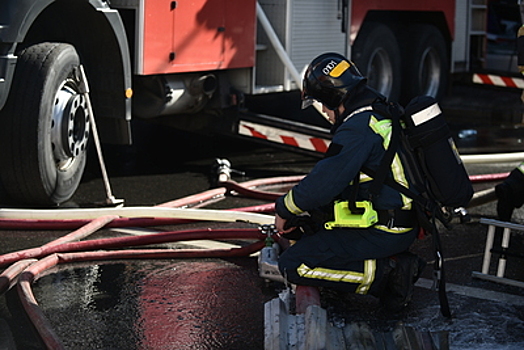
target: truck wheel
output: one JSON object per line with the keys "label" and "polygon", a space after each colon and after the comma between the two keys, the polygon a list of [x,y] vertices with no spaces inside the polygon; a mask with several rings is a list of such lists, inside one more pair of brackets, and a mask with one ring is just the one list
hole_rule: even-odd
{"label": "truck wheel", "polygon": [[392,100],[396,100],[400,97],[401,77],[401,71],[400,50],[395,36],[389,27],[385,25],[376,23],[368,23],[363,26],[353,47],[353,60],[363,75],[368,78],[368,84],[382,94]]}
{"label": "truck wheel", "polygon": [[80,59],[74,47],[68,44],[56,43],[42,43],[31,46],[20,53],[8,101],[0,116],[0,158],[1,162],[0,175],[4,186],[11,198],[18,202],[34,205],[55,205],[70,199],[79,185],[86,163],[86,152],[90,129],[86,100],[79,91],[78,70]]}
{"label": "truck wheel", "polygon": [[414,97],[421,95],[427,95],[439,99],[443,97],[447,89],[449,69],[448,52],[445,39],[441,33],[434,25],[414,25],[409,30],[406,42],[408,49],[404,50],[405,56],[403,61],[405,65],[404,72],[404,82],[403,91],[405,94],[404,98],[407,102]]}

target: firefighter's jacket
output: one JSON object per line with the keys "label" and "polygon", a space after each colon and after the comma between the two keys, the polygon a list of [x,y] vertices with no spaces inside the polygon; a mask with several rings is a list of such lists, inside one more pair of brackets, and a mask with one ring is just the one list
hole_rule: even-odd
{"label": "firefighter's jacket", "polygon": [[[329,206],[335,199],[348,200],[351,193],[351,184],[363,166],[376,170],[388,146],[391,134],[391,121],[371,109],[371,102],[367,105],[362,102],[352,107],[346,105],[346,111],[339,117],[339,121],[333,130],[333,138],[325,157],[316,164],[309,174],[305,177],[286,194],[276,200],[276,211],[281,217],[288,219],[301,214]],[[378,196],[373,196],[372,201],[374,209],[378,210],[401,209],[407,210],[411,209],[411,200],[387,186],[383,185]],[[399,156],[395,154],[388,176],[392,177],[398,182],[409,187],[407,178]],[[369,187],[372,179],[361,172],[357,200],[370,200]]]}

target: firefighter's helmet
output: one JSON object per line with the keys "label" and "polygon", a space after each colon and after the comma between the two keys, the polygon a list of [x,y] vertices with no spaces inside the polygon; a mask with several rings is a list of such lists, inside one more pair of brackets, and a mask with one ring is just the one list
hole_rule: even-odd
{"label": "firefighter's helmet", "polygon": [[324,53],[313,60],[309,65],[306,71],[303,79],[302,102],[302,109],[306,108],[313,104],[315,100],[320,102],[329,109],[335,110],[348,96],[355,88],[367,80],[363,77],[354,63],[338,53]]}

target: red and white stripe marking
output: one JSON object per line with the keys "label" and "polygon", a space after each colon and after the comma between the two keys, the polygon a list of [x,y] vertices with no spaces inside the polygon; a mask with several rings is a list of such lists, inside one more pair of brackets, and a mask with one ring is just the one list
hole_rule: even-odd
{"label": "red and white stripe marking", "polygon": [[524,89],[524,79],[519,77],[511,77],[499,76],[488,74],[481,74],[475,73],[473,76],[473,82],[478,84],[495,85],[493,86],[508,87],[515,88]]}
{"label": "red and white stripe marking", "polygon": [[288,145],[312,151],[325,153],[331,141],[329,140],[293,132],[272,127],[241,120],[239,124],[239,134],[251,137],[254,137],[274,142]]}

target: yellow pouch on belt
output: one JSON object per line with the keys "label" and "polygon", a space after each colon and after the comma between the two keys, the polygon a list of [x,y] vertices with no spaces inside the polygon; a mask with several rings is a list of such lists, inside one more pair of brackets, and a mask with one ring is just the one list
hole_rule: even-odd
{"label": "yellow pouch on belt", "polygon": [[334,215],[335,219],[334,221],[326,222],[324,225],[326,229],[330,230],[336,227],[367,228],[375,224],[378,220],[378,214],[372,207],[372,203],[368,201],[355,202],[356,208],[363,208],[363,213],[360,214],[352,213],[350,209],[347,201],[336,201],[334,207]]}

